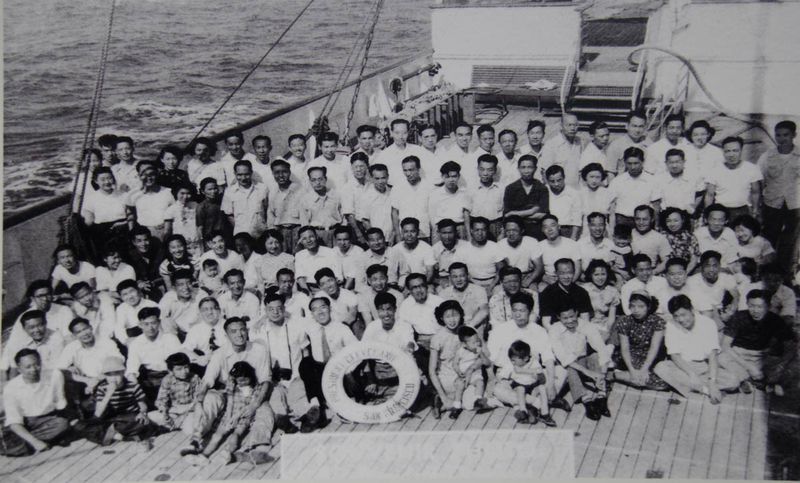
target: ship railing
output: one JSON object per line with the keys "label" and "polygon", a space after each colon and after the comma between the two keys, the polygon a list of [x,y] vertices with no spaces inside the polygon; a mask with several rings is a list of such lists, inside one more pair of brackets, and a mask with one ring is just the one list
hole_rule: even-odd
{"label": "ship railing", "polygon": [[562,113],[566,112],[566,104],[572,88],[573,82],[579,66],[581,50],[581,46],[580,42],[576,42],[575,44],[573,53],[567,64],[561,84],[560,97],[559,99]]}
{"label": "ship railing", "polygon": [[648,114],[648,122],[646,128],[647,133],[654,129],[659,135],[667,119],[670,115],[683,112],[684,104],[688,98],[689,86],[691,75],[689,68],[683,63],[672,92],[666,98],[662,98],[654,108],[652,114]]}

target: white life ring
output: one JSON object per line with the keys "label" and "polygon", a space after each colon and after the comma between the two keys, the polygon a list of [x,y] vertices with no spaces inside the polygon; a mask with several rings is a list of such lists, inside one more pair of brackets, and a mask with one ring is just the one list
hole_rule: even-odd
{"label": "white life ring", "polygon": [[[412,356],[401,348],[388,344],[377,342],[362,341],[348,346],[336,353],[327,363],[322,376],[322,389],[328,405],[339,415],[351,421],[362,423],[387,423],[399,420],[414,402],[419,392],[421,384],[420,372]],[[353,371],[363,360],[378,359],[392,365],[398,376],[399,382],[397,392],[383,403],[378,405],[362,405],[349,398],[344,390],[344,376]]]}

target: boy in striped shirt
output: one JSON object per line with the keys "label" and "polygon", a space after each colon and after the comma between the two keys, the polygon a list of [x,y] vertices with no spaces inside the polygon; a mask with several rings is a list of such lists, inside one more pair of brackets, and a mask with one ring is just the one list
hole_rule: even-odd
{"label": "boy in striped shirt", "polygon": [[147,415],[147,406],[144,393],[138,383],[129,381],[124,377],[125,371],[125,364],[121,358],[109,357],[104,362],[104,379],[98,385],[94,392],[96,403],[94,417],[97,423],[107,427],[101,444],[105,445],[125,439],[140,440],[149,436],[153,428]]}

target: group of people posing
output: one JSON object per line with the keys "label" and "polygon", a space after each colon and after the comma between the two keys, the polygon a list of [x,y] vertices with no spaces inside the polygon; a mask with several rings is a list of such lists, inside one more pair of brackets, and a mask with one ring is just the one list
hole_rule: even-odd
{"label": "group of people posing", "polygon": [[[373,126],[359,126],[357,150],[342,156],[336,133],[290,136],[286,155],[272,159],[270,137],[255,135],[250,154],[239,131],[224,134],[225,154],[216,161],[216,143],[200,137],[186,151],[167,145],[154,160],[136,160],[131,138],[104,134],[89,159],[80,211],[89,242],[86,247],[58,246],[51,279],[35,281],[28,288],[29,307],[14,324],[1,359],[6,417],[0,445],[2,455],[26,455],[81,436],[103,445],[132,438],[147,442],[158,432],[180,429],[192,437],[181,453],[199,464],[213,457],[229,462],[244,454],[263,460],[276,430],[309,432],[325,426],[331,415],[322,386],[322,374],[331,356],[357,341],[385,342],[410,353],[422,373],[422,389],[410,412],[432,404],[435,417],[511,406],[519,423],[555,425],[551,412],[582,404],[590,420],[608,416],[607,393],[616,382],[646,389],[703,393],[717,404],[726,392],[765,390],[782,396],[789,366],[796,356],[796,294],[791,287],[798,251],[800,152],[793,144],[797,126],[789,120],[775,125],[776,142],[758,161],[742,159],[744,139],[729,136],[713,146],[714,129],[702,120],[685,129],[682,116],[667,118],[662,139],[652,142],[646,135],[644,114],[631,113],[626,132],[610,142],[609,126],[595,121],[583,143],[574,114],[563,115],[558,133],[546,138],[544,121],[530,121],[522,147],[515,132],[479,125],[473,147],[473,126],[461,122],[446,147],[431,125],[415,130],[420,145],[408,143],[410,122],[395,118],[383,132]],[[365,361],[343,379],[348,395],[361,404],[373,404],[396,392],[397,372],[383,361]]]}

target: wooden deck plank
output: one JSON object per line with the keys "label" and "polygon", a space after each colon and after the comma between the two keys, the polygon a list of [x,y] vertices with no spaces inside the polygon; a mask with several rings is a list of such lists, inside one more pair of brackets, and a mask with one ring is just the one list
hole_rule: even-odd
{"label": "wooden deck plank", "polygon": [[747,479],[767,479],[770,477],[766,474],[768,415],[768,399],[766,394],[761,391],[755,391],[752,418],[747,470]]}
{"label": "wooden deck plank", "polygon": [[46,475],[41,481],[44,483],[48,483],[55,480],[57,476],[60,481],[69,481],[77,476],[80,471],[88,465],[99,446],[95,443],[87,442],[80,451],[81,456],[71,461],[69,465],[65,465],[64,470],[57,474],[53,473]]}
{"label": "wooden deck plank", "polygon": [[701,400],[703,405],[694,451],[692,455],[692,461],[689,474],[691,478],[706,478],[708,473],[711,459],[713,446],[716,442],[715,437],[717,423],[720,405],[713,405],[707,397],[698,395]]}
{"label": "wooden deck plank", "polygon": [[746,395],[740,392],[736,399],[736,407],[734,419],[732,440],[729,457],[725,477],[731,479],[745,479],[748,459],[748,450],[753,411],[753,406],[755,398],[754,394]]}
{"label": "wooden deck plank", "polygon": [[[575,466],[573,475],[577,476],[578,471],[582,464],[588,449],[591,439],[598,424],[585,416],[585,407],[581,404],[573,406],[572,413],[578,415],[579,422],[575,431],[575,438],[574,442],[575,454]],[[624,388],[623,385],[618,387]],[[612,412],[612,417],[614,416]]]}
{"label": "wooden deck plank", "polygon": [[[724,479],[726,475],[732,441],[737,399],[735,395],[725,397],[719,407],[716,427],[713,438],[713,443],[706,478],[717,479]],[[733,465],[737,462],[731,462]]]}
{"label": "wooden deck plank", "polygon": [[594,477],[599,466],[604,449],[611,435],[612,430],[619,417],[621,407],[626,399],[634,397],[629,395],[635,390],[626,387],[624,391],[612,391],[609,395],[609,409],[612,415],[611,418],[601,418],[599,421],[595,422],[596,426],[591,439],[588,444],[586,454],[578,470],[578,477]]}
{"label": "wooden deck plank", "polygon": [[642,443],[631,473],[629,477],[638,478],[645,478],[649,469],[653,466],[658,448],[660,439],[665,430],[665,425],[669,408],[669,402],[670,396],[666,395],[646,394],[654,400],[653,406],[647,422],[647,427],[644,434]]}
{"label": "wooden deck plank", "polygon": [[660,439],[653,464],[648,470],[655,475],[661,475],[661,477],[667,477],[670,473],[671,468],[680,435],[680,431],[686,411],[688,402],[685,398],[669,397],[667,402],[668,408],[663,432]]}
{"label": "wooden deck plank", "polygon": [[[183,438],[182,434],[178,431],[174,431],[160,436],[156,438],[154,450],[152,454],[144,453],[138,455],[129,462],[120,466],[107,475],[107,481],[119,481],[126,480],[133,469],[148,467],[158,461],[152,456],[156,453],[166,453],[170,451],[175,451],[174,446],[177,442]],[[145,466],[145,460],[147,463]]]}
{"label": "wooden deck plank", "polygon": [[[23,461],[23,465],[17,467],[15,473],[27,479],[32,479],[38,474],[41,476],[48,474],[48,469],[53,467],[70,454],[74,449],[71,447],[79,443],[74,441],[69,447],[63,447],[57,446],[45,452],[38,454],[31,458],[27,458],[27,462]],[[18,459],[25,460],[26,458],[20,458]],[[36,456],[40,456],[37,461]],[[3,467],[4,471],[5,474],[5,467]]]}
{"label": "wooden deck plank", "polygon": [[125,447],[117,450],[115,454],[108,459],[102,459],[100,464],[95,464],[92,468],[88,468],[82,472],[82,476],[86,482],[106,481],[109,474],[119,467],[124,465],[140,455],[149,456],[149,452],[140,444],[129,444]]}
{"label": "wooden deck plank", "polygon": [[[47,460],[43,463],[38,465],[33,461],[29,461],[27,465],[18,467],[14,472],[31,481],[42,481],[48,478],[52,478],[54,472],[60,472],[63,467],[72,465],[91,447],[91,443],[85,440],[72,442],[69,447],[61,447],[49,454]],[[6,468],[3,465],[4,473]]]}
{"label": "wooden deck plank", "polygon": [[703,408],[703,401],[699,395],[692,395],[689,399],[685,401],[686,407],[682,423],[680,427],[678,443],[669,474],[669,478],[688,478],[695,446],[701,416]]}
{"label": "wooden deck plank", "polygon": [[128,472],[120,478],[126,481],[146,481],[153,480],[156,476],[169,470],[175,463],[180,458],[179,449],[184,445],[188,444],[189,437],[180,432],[176,432],[169,433],[173,436],[160,447],[158,452],[154,453],[152,458],[148,459],[148,464],[130,468]]}
{"label": "wooden deck plank", "polygon": [[[614,478],[631,478],[635,467],[636,462],[640,453],[644,442],[644,438],[648,425],[652,420],[653,407],[656,399],[646,392],[640,392],[639,397],[627,436],[624,440],[616,467],[613,473]],[[603,476],[601,472],[597,476]]]}
{"label": "wooden deck plank", "polygon": [[641,391],[637,390],[633,390],[628,392],[619,410],[618,416],[613,427],[596,472],[594,477],[609,478],[614,475],[615,470],[621,457],[623,448],[629,436],[638,406],[641,400]]}

